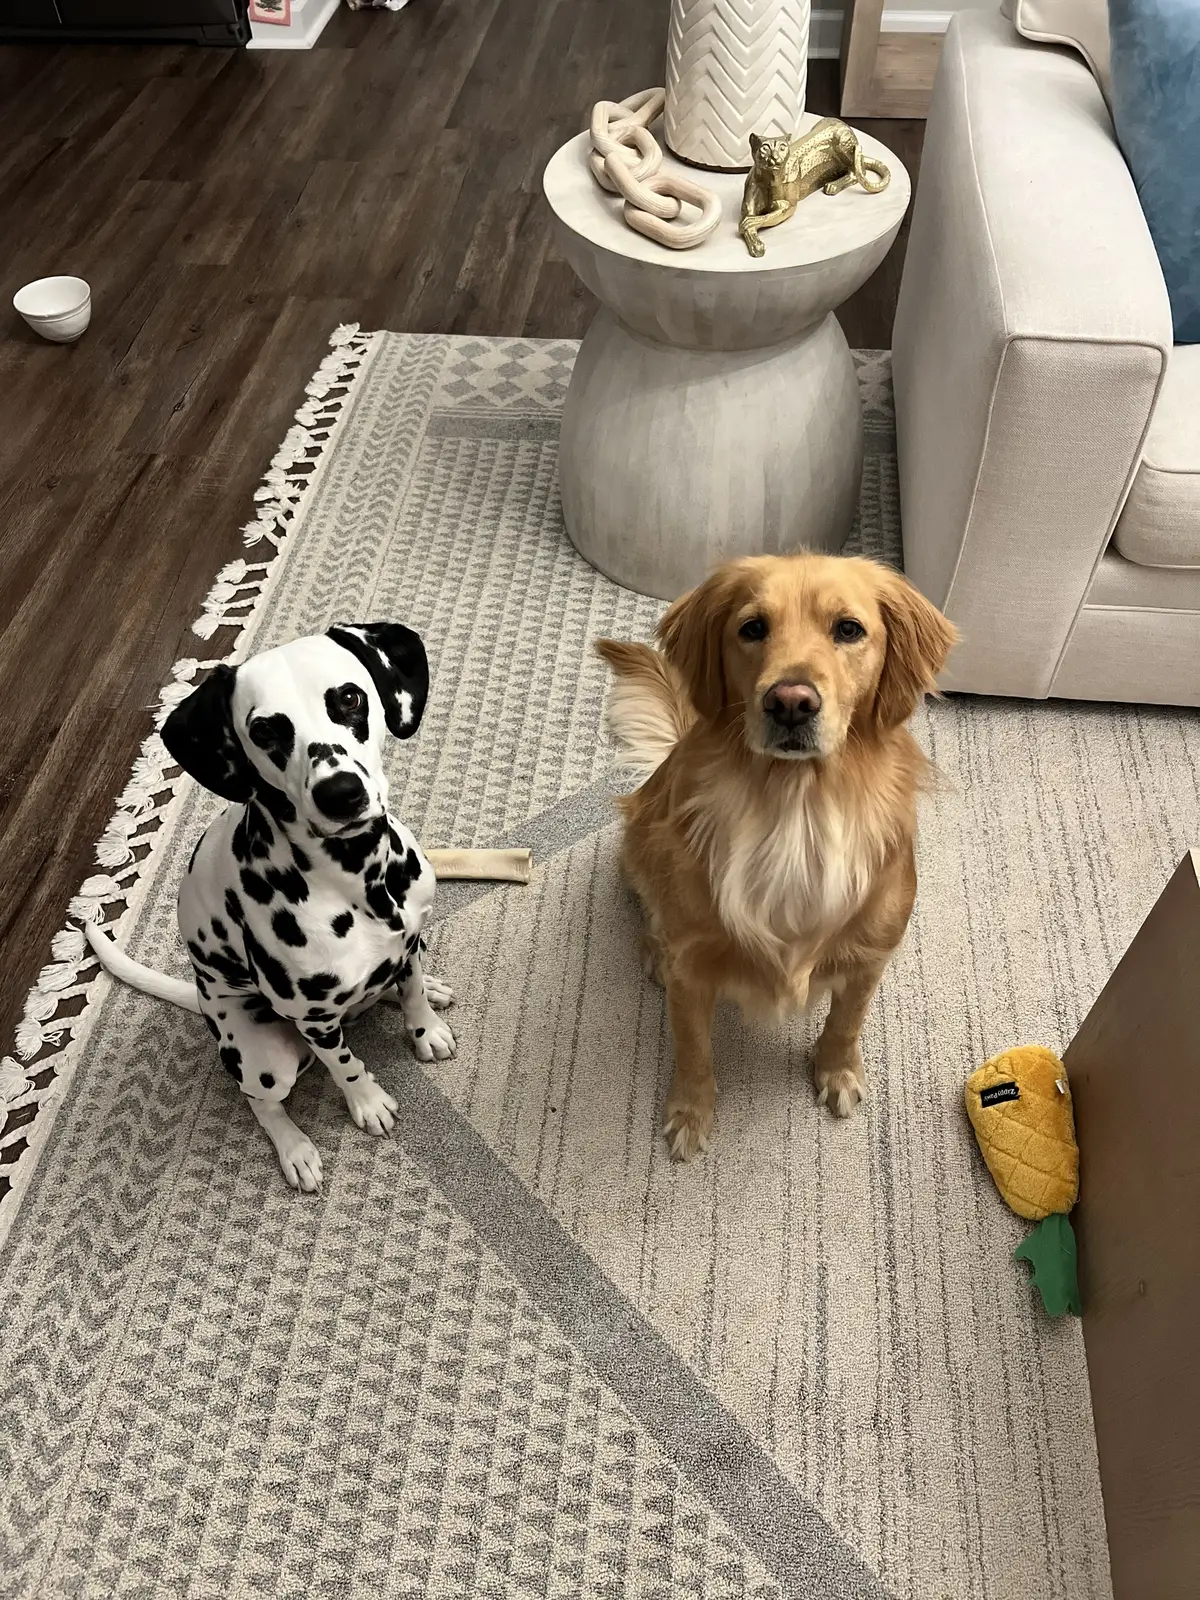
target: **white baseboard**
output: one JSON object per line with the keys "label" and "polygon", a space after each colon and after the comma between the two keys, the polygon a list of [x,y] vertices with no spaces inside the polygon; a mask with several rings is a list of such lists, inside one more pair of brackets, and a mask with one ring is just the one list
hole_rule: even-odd
{"label": "white baseboard", "polygon": [[342,0],[293,0],[291,24],[286,27],[275,24],[251,23],[251,37],[245,48],[253,50],[290,50],[311,49]]}
{"label": "white baseboard", "polygon": [[882,17],[881,32],[902,32],[928,34],[944,33],[948,27],[953,13],[948,10],[885,10]]}
{"label": "white baseboard", "polygon": [[[842,13],[840,9],[815,9],[811,12],[809,54],[812,59],[840,59]],[[881,27],[881,32],[918,33],[944,33],[953,13],[948,11],[904,10],[884,10]]]}

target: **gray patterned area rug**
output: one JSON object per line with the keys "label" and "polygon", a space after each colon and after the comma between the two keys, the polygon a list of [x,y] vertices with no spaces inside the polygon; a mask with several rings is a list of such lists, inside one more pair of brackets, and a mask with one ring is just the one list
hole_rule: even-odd
{"label": "gray patterned area rug", "polygon": [[[722,1014],[715,1039],[721,1095],[714,1150],[691,1167],[671,1166],[657,1129],[670,1055],[661,997],[641,976],[635,911],[619,881],[595,633],[648,638],[661,607],[611,585],[575,555],[561,527],[554,463],[572,344],[360,334],[343,329],[263,487],[243,561],[222,573],[162,706],[176,702],[205,665],[341,621],[399,617],[421,629],[436,672],[420,737],[391,751],[393,807],[429,845],[532,844],[537,870],[529,888],[442,887],[434,956],[458,993],[456,1061],[419,1068],[388,1009],[358,1025],[359,1050],[402,1104],[397,1138],[376,1142],[351,1126],[334,1085],[314,1069],[296,1087],[293,1112],[324,1153],[325,1194],[294,1195],[195,1018],[96,978],[77,930],[60,935],[0,1081],[22,1133],[8,1149],[0,1364],[0,1591],[4,1596],[559,1597],[869,1600],[1103,1600],[1111,1591],[1080,1325],[1045,1320],[1010,1252],[1025,1230],[995,1194],[961,1110],[962,1080],[991,1051],[1026,1040],[1062,1047],[1197,831],[1200,725],[1187,713],[961,700],[929,706],[917,731],[951,781],[924,814],[917,913],[865,1030],[872,1094],[855,1120],[839,1124],[815,1106],[805,1063],[814,1025],[774,1029]],[[152,737],[73,911],[93,917],[125,904],[118,935],[139,959],[181,971],[173,893],[191,847],[220,802],[173,776]],[[856,547],[893,558],[899,550],[888,360],[859,355],[869,445]]]}

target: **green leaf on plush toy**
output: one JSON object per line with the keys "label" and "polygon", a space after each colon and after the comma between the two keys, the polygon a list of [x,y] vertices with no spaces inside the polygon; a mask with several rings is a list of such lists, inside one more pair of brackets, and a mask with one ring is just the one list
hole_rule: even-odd
{"label": "green leaf on plush toy", "polygon": [[1044,1218],[1014,1251],[1014,1259],[1027,1261],[1033,1269],[1032,1280],[1040,1295],[1048,1316],[1059,1317],[1071,1312],[1079,1317],[1082,1311],[1078,1286],[1076,1240],[1067,1214],[1055,1213]]}

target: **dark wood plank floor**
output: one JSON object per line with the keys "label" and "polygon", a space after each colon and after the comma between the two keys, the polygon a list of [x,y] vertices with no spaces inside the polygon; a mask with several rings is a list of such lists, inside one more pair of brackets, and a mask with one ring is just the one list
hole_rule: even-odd
{"label": "dark wood plank floor", "polygon": [[[590,102],[660,82],[668,0],[420,0],[401,13],[341,11],[311,53],[245,53],[187,47],[0,47],[0,238],[5,239],[0,327],[0,671],[6,711],[0,753],[0,1050],[7,1051],[24,1000],[125,779],[172,661],[197,649],[189,626],[218,566],[237,553],[252,493],[337,322],[356,321],[369,328],[539,336],[581,336],[594,307],[554,249],[538,183],[545,160],[580,124]],[[93,285],[93,325],[76,347],[43,344],[6,308],[21,282],[57,271],[82,275]],[[841,315],[851,345],[888,346],[903,243]],[[872,124],[917,176],[921,123]],[[836,109],[836,67],[813,63],[810,108]]]}

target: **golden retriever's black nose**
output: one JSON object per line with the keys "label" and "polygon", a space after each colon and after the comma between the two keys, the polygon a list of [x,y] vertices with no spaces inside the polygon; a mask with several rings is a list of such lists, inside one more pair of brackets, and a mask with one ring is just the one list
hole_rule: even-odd
{"label": "golden retriever's black nose", "polygon": [[365,787],[359,777],[352,773],[340,772],[322,779],[313,786],[312,795],[316,804],[323,814],[334,820],[351,820],[366,808],[368,798]]}
{"label": "golden retriever's black nose", "polygon": [[773,684],[763,697],[763,711],[775,722],[783,727],[796,727],[812,720],[821,709],[822,701],[820,693],[811,683],[804,681],[796,682],[780,681]]}

